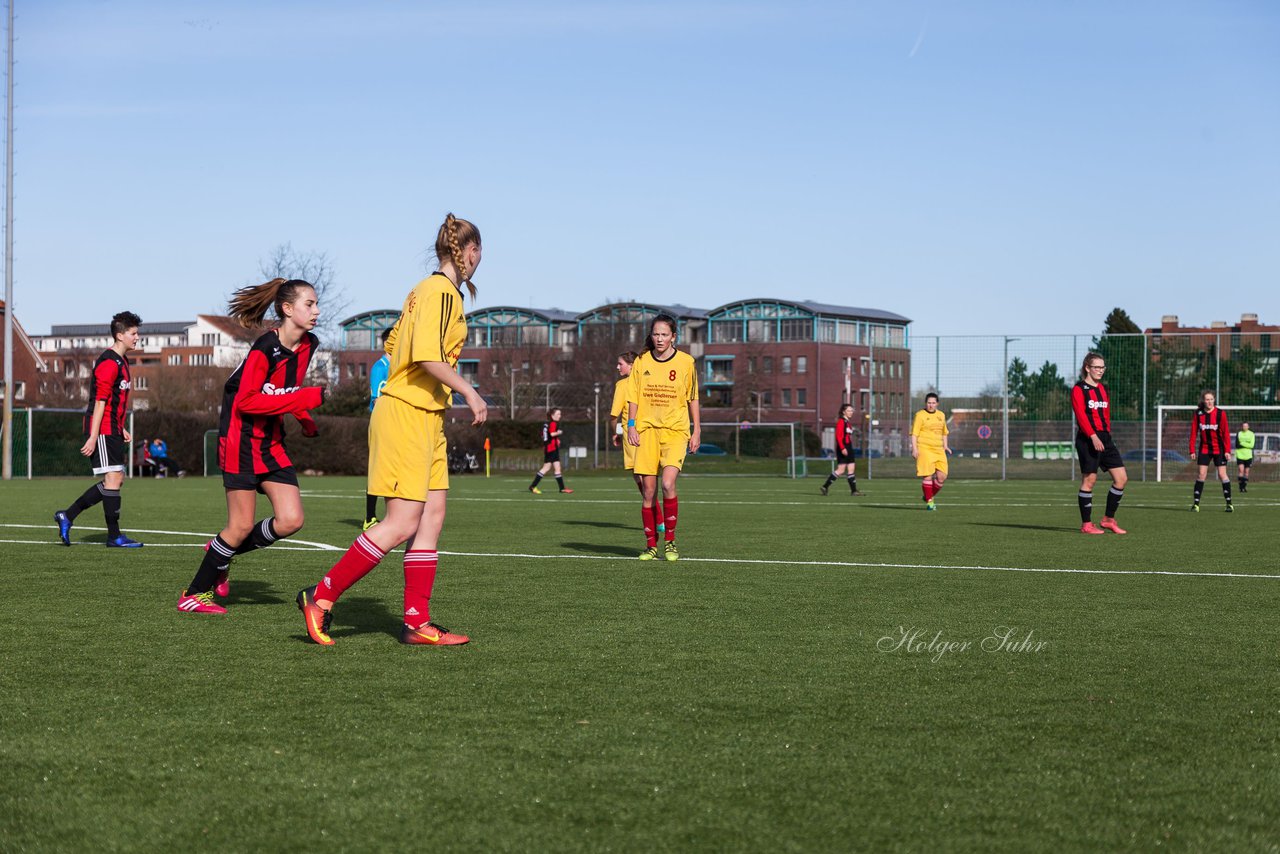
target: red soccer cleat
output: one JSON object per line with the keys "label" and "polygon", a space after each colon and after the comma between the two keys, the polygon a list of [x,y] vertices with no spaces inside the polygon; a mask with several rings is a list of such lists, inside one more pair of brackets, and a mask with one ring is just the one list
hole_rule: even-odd
{"label": "red soccer cleat", "polygon": [[434,623],[428,623],[414,630],[406,623],[402,628],[400,643],[414,645],[461,645],[469,642],[469,637],[451,632],[445,628]]}
{"label": "red soccer cleat", "polygon": [[575,491],[571,488],[567,488],[560,490],[561,494],[571,494]]}
{"label": "red soccer cleat", "polygon": [[212,593],[207,591],[203,593],[192,595],[188,595],[186,590],[184,590],[177,605],[177,611],[190,614],[198,613],[217,614],[226,614],[226,609],[212,601]]}
{"label": "red soccer cleat", "polygon": [[1114,518],[1104,517],[1101,521],[1100,526],[1104,529],[1120,535],[1127,534],[1126,530],[1119,527]]}
{"label": "red soccer cleat", "polygon": [[1100,535],[1106,533],[1099,527],[1090,521],[1082,525],[1081,532],[1085,534]]}

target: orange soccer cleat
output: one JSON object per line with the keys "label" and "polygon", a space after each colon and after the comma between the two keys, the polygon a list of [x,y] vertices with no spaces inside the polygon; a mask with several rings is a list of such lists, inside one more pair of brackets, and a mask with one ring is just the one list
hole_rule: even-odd
{"label": "orange soccer cleat", "polygon": [[1100,535],[1106,533],[1099,527],[1090,521],[1082,525],[1081,532],[1085,534]]}
{"label": "orange soccer cleat", "polygon": [[303,614],[308,635],[313,642],[322,645],[332,645],[335,643],[328,634],[331,620],[331,611],[320,608],[315,601],[316,586],[312,586],[299,591],[296,598],[297,605]]}
{"label": "orange soccer cleat", "polygon": [[411,645],[461,645],[469,642],[468,636],[452,633],[447,629],[434,623],[428,623],[414,630],[406,623],[402,628],[400,643]]}
{"label": "orange soccer cleat", "polygon": [[1114,518],[1104,517],[1101,521],[1100,526],[1104,529],[1120,535],[1127,534],[1126,530],[1119,527]]}

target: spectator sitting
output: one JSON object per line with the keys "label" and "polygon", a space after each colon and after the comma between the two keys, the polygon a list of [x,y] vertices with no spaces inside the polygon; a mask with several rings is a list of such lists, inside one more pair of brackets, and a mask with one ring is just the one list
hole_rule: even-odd
{"label": "spectator sitting", "polygon": [[148,447],[148,453],[155,467],[156,477],[166,477],[171,467],[171,463],[168,457],[167,445],[162,438],[153,438]]}

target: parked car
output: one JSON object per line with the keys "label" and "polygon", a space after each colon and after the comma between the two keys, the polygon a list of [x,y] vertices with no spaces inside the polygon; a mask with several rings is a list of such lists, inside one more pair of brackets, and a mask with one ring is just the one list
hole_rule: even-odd
{"label": "parked car", "polygon": [[[1143,461],[1154,462],[1157,458],[1156,448],[1149,448],[1144,451],[1140,449],[1128,450],[1122,454],[1122,459],[1126,461]],[[1165,449],[1162,453],[1163,462],[1187,463],[1191,461],[1187,456],[1177,451]]]}
{"label": "parked car", "polygon": [[726,451],[717,445],[708,443],[701,443],[696,453],[699,455],[727,455]]}

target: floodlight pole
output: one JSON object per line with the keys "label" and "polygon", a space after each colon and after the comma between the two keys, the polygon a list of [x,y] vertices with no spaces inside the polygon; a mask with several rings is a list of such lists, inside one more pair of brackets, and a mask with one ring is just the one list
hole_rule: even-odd
{"label": "floodlight pole", "polygon": [[594,428],[593,432],[594,442],[594,459],[593,468],[599,468],[599,441],[600,437],[599,428],[599,404],[600,386],[597,382],[594,386],[594,392],[595,400],[593,412],[593,416]]}
{"label": "floodlight pole", "polygon": [[13,376],[13,213],[13,54],[14,0],[9,0],[7,12],[6,53],[6,90],[5,153],[5,215],[4,219],[5,253],[4,368],[3,374],[4,392],[2,416],[2,435],[0,477],[9,481],[12,476],[12,440],[14,383]]}

